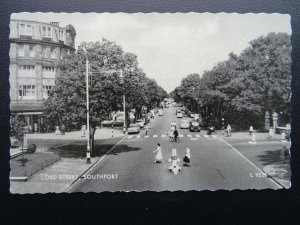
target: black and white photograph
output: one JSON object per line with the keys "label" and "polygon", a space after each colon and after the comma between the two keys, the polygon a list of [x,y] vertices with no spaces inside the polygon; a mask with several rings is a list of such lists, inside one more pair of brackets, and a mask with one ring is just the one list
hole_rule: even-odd
{"label": "black and white photograph", "polygon": [[291,37],[291,15],[275,13],[244,14],[234,13],[35,13],[12,13],[10,20],[9,49],[10,117],[10,190],[11,194],[46,193],[157,191],[192,191],[288,189],[292,187],[290,161],[291,135],[291,79],[292,52]]}

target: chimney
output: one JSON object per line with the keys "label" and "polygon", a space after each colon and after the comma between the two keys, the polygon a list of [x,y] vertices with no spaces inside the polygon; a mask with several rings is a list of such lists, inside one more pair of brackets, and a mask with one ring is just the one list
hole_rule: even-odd
{"label": "chimney", "polygon": [[50,24],[54,26],[58,26],[59,28],[59,22],[50,22]]}

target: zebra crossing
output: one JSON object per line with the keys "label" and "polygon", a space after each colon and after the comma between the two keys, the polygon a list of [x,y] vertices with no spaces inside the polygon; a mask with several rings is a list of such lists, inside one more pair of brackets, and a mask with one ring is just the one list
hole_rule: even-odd
{"label": "zebra crossing", "polygon": [[[139,135],[129,135],[128,134],[127,139],[133,139],[150,138],[169,138],[169,136],[165,134],[157,135],[159,134],[149,135],[143,135],[137,134]],[[182,138],[188,138],[192,140],[198,140],[200,138],[216,138],[220,136],[218,135],[202,135],[198,134],[194,135],[189,134],[183,135],[184,134],[179,134],[179,137]]]}

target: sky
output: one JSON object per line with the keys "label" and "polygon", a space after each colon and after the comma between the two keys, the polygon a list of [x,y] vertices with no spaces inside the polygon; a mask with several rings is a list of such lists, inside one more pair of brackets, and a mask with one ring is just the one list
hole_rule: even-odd
{"label": "sky", "polygon": [[75,40],[76,49],[82,41],[100,41],[104,38],[113,41],[122,46],[124,51],[133,53],[137,55],[139,64],[149,78],[153,78],[168,92],[172,91],[175,87],[179,86],[182,79],[188,75],[194,73],[202,75],[204,71],[212,69],[217,63],[228,59],[228,54],[232,52],[239,55],[243,49],[248,47],[250,41],[259,37],[267,35],[270,32],[284,32],[291,34],[290,16],[286,14],[239,14],[235,13],[231,14],[223,13],[214,14],[206,13],[152,13],[148,14],[140,13],[133,14],[119,13],[89,13],[85,14],[79,13],[16,13],[11,16],[12,19],[21,19],[45,22],[58,22],[61,27],[71,24],[75,27],[77,34]]}

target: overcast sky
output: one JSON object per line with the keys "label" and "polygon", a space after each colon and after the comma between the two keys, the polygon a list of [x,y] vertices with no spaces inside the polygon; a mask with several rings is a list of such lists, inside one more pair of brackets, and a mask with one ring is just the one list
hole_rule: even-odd
{"label": "overcast sky", "polygon": [[206,70],[210,70],[216,63],[226,60],[230,51],[238,54],[249,45],[250,41],[262,35],[266,35],[270,32],[286,32],[291,34],[290,15],[274,14],[231,14],[221,13],[217,14],[201,13],[203,14],[193,13],[183,14],[179,13],[171,14],[167,13],[163,14],[155,13],[147,14],[103,13],[99,14],[93,13],[85,14],[75,13],[71,14],[65,13],[18,13],[11,16],[15,19],[22,19],[46,22],[59,22],[61,27],[71,23],[75,27],[77,34],[75,41],[77,47],[83,41],[97,41],[103,38],[113,41],[122,46],[125,51],[135,53],[138,57],[140,67],[144,70],[148,77],[153,78],[168,92],[172,91],[175,87],[180,85],[180,81],[189,74],[194,73],[202,74]]}

